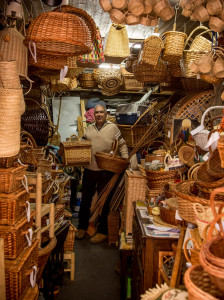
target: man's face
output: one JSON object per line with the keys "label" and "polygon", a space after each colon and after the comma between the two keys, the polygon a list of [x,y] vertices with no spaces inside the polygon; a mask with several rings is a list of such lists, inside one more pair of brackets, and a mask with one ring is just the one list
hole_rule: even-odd
{"label": "man's face", "polygon": [[97,123],[105,123],[106,121],[106,116],[107,114],[104,107],[102,106],[98,106],[95,108],[95,112],[94,114],[96,122]]}

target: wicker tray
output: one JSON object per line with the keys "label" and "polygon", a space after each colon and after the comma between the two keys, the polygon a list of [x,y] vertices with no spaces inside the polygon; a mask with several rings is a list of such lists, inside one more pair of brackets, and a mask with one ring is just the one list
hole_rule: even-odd
{"label": "wicker tray", "polygon": [[38,240],[36,240],[31,247],[27,248],[21,253],[17,259],[12,261],[6,260],[5,263],[5,272],[6,294],[6,299],[13,299],[18,300],[22,299],[30,285],[30,274],[32,270],[33,266],[37,266],[38,260]]}
{"label": "wicker tray", "polygon": [[[25,189],[21,189],[11,194],[5,194],[1,193],[0,196],[0,225],[13,225],[21,219],[26,215],[27,202],[29,202],[29,195]],[[28,189],[31,190],[31,188]]]}
{"label": "wicker tray", "polygon": [[[63,164],[66,166],[83,166],[87,165],[92,162],[91,161],[91,142],[86,140],[80,141],[78,137],[75,135],[71,135],[68,142],[64,142],[60,144],[60,149],[61,147],[64,154],[63,155]],[[79,140],[75,141],[73,141],[70,139],[74,136]]]}
{"label": "wicker tray", "polygon": [[30,222],[27,222],[27,217],[25,217],[18,222],[13,226],[3,225],[0,226],[0,238],[4,238],[4,248],[5,258],[8,259],[16,259],[23,249],[28,246],[28,243],[25,235],[27,234],[27,230],[31,228],[33,223],[33,218],[36,212],[32,212],[31,215]]}
{"label": "wicker tray", "polygon": [[26,167],[28,166],[23,166],[19,165],[17,166],[5,169],[0,168],[0,193],[11,193],[21,188],[22,186],[22,180],[24,180],[24,176],[26,173]]}

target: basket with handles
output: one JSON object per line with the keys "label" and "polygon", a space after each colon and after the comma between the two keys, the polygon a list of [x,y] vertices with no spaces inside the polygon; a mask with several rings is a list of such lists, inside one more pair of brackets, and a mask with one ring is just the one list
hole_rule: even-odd
{"label": "basket with handles", "polygon": [[[87,165],[92,162],[91,161],[91,142],[87,140],[81,140],[74,134],[69,137],[69,141],[68,142],[64,142],[60,144],[60,147],[63,153],[63,164],[66,166],[83,166]],[[74,140],[74,136],[75,138],[77,140]]]}
{"label": "basket with handles", "polygon": [[128,160],[117,155],[118,147],[118,140],[115,140],[112,147],[112,153],[98,152],[96,152],[95,156],[97,164],[100,169],[112,172],[119,174],[123,173],[128,166],[129,165],[129,161]]}

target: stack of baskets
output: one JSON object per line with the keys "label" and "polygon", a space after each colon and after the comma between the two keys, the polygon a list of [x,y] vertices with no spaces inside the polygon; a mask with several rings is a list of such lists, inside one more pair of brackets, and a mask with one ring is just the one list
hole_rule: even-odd
{"label": "stack of baskets", "polygon": [[81,88],[86,89],[92,89],[96,88],[97,85],[95,80],[94,78],[94,74],[92,73],[84,73],[79,76],[79,81]]}

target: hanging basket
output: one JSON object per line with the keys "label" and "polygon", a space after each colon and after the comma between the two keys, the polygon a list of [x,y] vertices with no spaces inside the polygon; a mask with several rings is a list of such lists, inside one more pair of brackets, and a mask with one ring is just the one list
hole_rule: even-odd
{"label": "hanging basket", "polygon": [[48,142],[49,130],[49,121],[47,112],[42,108],[38,102],[32,99],[25,99],[25,100],[27,104],[25,113],[21,116],[21,125],[24,130],[29,132],[34,138],[38,146],[46,146]]}
{"label": "hanging basket", "polygon": [[12,28],[8,27],[0,31],[0,51],[2,60],[7,62],[12,61],[16,61],[19,75],[25,78],[27,77],[28,65],[28,59],[27,48],[23,45],[24,37],[22,34],[18,32],[16,28]]}
{"label": "hanging basket", "polygon": [[95,22],[91,16],[85,11],[79,8],[73,6],[67,5],[63,5],[59,7],[58,7],[52,11],[57,12],[61,12],[68,13],[74,15],[78,17],[84,22],[88,29],[91,35],[91,41],[94,42],[97,32],[97,28]]}
{"label": "hanging basket", "polygon": [[30,53],[29,56],[29,64],[40,68],[58,70],[63,69],[66,64],[67,66],[67,58],[66,56],[46,54],[38,53],[36,57],[36,62],[35,62],[34,58]]}
{"label": "hanging basket", "polygon": [[163,34],[162,37],[164,41],[165,46],[164,47],[163,56],[162,54],[162,59],[168,62],[176,62],[181,59],[183,55],[184,45],[185,40],[187,37],[187,35],[185,33],[176,31],[168,31]]}
{"label": "hanging basket", "polygon": [[115,57],[125,58],[129,56],[130,56],[129,42],[127,30],[125,26],[124,25],[120,25],[112,24],[109,31],[108,36],[105,47],[104,55],[106,56]]}
{"label": "hanging basket", "polygon": [[29,48],[30,42],[35,44],[38,53],[39,52],[43,54],[67,55],[65,56],[74,55],[79,55],[91,52],[91,44],[92,46],[91,36],[88,28],[82,19],[72,14],[61,12],[51,12],[47,13],[43,13],[33,20],[30,25],[27,31],[26,37],[24,41],[25,46]]}
{"label": "hanging basket", "polygon": [[156,35],[151,35],[151,36],[144,40],[144,41],[142,44],[141,49],[139,53],[138,60],[139,63],[147,64],[152,66],[156,66],[158,63],[159,58],[164,47],[163,40],[162,42],[161,38]]}
{"label": "hanging basket", "polygon": [[118,146],[118,142],[116,139],[114,145],[113,143],[112,152],[114,153],[96,152],[95,156],[97,164],[97,165],[100,169],[108,171],[119,174],[123,173],[128,166],[129,165],[129,161],[128,160],[117,155]]}
{"label": "hanging basket", "polygon": [[148,64],[140,64],[136,61],[133,65],[133,73],[135,78],[140,82],[149,82],[153,83],[162,82],[166,76],[167,74],[167,67],[164,61],[160,60],[156,66],[155,67],[147,65]]}

